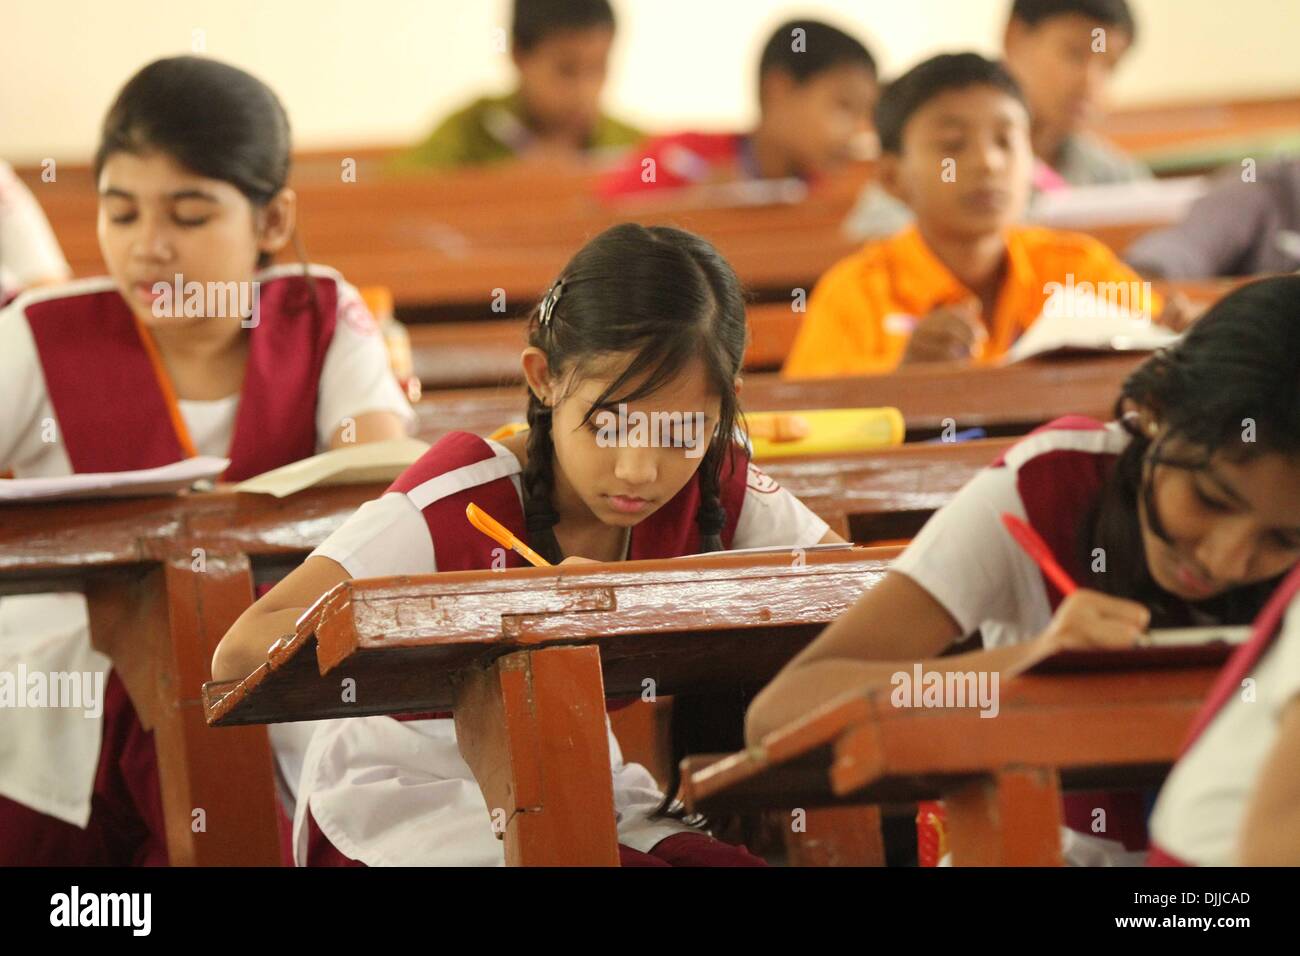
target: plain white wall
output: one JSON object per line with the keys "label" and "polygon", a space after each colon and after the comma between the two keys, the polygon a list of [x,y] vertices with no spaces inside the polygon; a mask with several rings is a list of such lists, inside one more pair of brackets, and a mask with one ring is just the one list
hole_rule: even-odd
{"label": "plain white wall", "polygon": [[[208,54],[247,68],[271,84],[286,104],[299,148],[317,148],[388,144],[411,139],[428,129],[437,117],[481,89],[505,89],[510,83],[509,61],[497,46],[508,23],[509,0],[40,0],[35,4],[6,0],[3,18],[4,52],[0,59],[0,156],[16,163],[52,158],[85,161],[94,149],[98,125],[116,90],[136,68],[157,57],[189,51],[199,30]],[[649,129],[730,127],[750,121],[755,107],[755,58],[768,32],[789,15],[817,15],[855,30],[869,45],[888,77],[935,51],[969,48],[996,54],[1009,0],[613,0],[621,21],[607,104],[612,111]],[[1300,3],[1295,0],[1131,0],[1140,20],[1140,43],[1122,68],[1114,90],[1116,104],[1171,102],[1200,97],[1300,93]]]}

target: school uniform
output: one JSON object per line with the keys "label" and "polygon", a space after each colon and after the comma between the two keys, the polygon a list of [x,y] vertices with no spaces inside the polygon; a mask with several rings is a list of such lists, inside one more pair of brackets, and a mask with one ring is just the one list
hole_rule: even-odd
{"label": "school uniform", "polygon": [[[535,140],[537,135],[529,128],[521,95],[517,91],[506,95],[480,97],[449,116],[421,142],[398,157],[394,165],[400,168],[443,168],[484,165],[506,161],[524,153]],[[606,114],[600,114],[585,146],[588,151],[614,150],[631,146],[643,138],[640,131]]]}
{"label": "school uniform", "polygon": [[[1149,863],[1156,865],[1190,865],[1221,866],[1240,865],[1240,839],[1244,819],[1265,763],[1276,742],[1282,714],[1300,694],[1300,570],[1298,566],[1281,584],[1256,621],[1250,639],[1235,651],[1222,671],[1193,725],[1177,762],[1161,789],[1151,819],[1152,847]],[[1246,680],[1253,680],[1248,694]]]}
{"label": "school uniform", "polygon": [[761,174],[753,149],[752,138],[746,134],[685,132],[651,138],[630,151],[624,162],[603,177],[598,188],[600,195],[606,199],[639,193],[721,181],[759,179]]}
{"label": "school uniform", "polygon": [[[1079,536],[1117,459],[1131,439],[1118,422],[1104,424],[1085,418],[1064,418],[1051,423],[1015,444],[992,466],[982,471],[931,519],[891,567],[920,585],[945,608],[958,624],[963,635],[979,632],[987,649],[1029,641],[1045,631],[1064,597],[1006,531],[999,517],[1006,511],[1026,521],[1043,538],[1059,563],[1075,581],[1087,579]],[[1142,862],[1146,840],[1143,797],[1136,793],[1070,793],[1064,799],[1063,851],[1066,862],[1075,865],[1136,865]],[[1104,832],[1092,829],[1094,809],[1106,810]]]}
{"label": "school uniform", "polygon": [[[886,240],[872,243],[833,266],[817,283],[809,299],[808,308],[781,374],[788,380],[887,373],[899,366],[915,325],[934,309],[970,299],[973,295],[936,256],[914,225]],[[993,365],[1040,315],[1049,295],[1049,283],[1063,284],[1072,275],[1076,286],[1086,283],[1135,283],[1130,300],[1138,310],[1149,303],[1138,276],[1103,244],[1086,235],[1038,227],[1015,226],[1006,232],[1006,271],[990,323],[989,340],[976,364]],[[1154,292],[1149,298],[1150,311],[1157,314],[1163,303]]]}
{"label": "school uniform", "polygon": [[[485,799],[459,749],[449,713],[406,719],[379,716],[319,721],[306,754],[296,802],[294,849],[298,865],[504,865],[503,845],[494,832]],[[493,567],[495,542],[473,529],[464,514],[472,500],[526,542],[520,461],[505,445],[456,431],[442,438],[380,498],[364,505],[312,554],[333,559],[357,579]],[[728,516],[721,537],[728,548],[813,545],[826,534],[827,524],[759,470],[737,449],[723,469],[720,501]],[[640,765],[625,763],[611,731],[609,741],[619,838],[626,863],[648,853],[664,862],[663,840],[684,833],[680,841],[741,864],[760,862],[736,848],[705,840],[676,820],[649,818],[663,797],[650,774]],[[697,553],[698,474],[672,499],[632,529],[625,558],[658,558]],[[519,567],[523,560],[509,551],[506,564]]]}
{"label": "school uniform", "polygon": [[[224,480],[240,480],[322,451],[342,419],[373,411],[393,411],[412,423],[414,415],[391,374],[383,343],[356,290],[331,270],[312,266],[310,285],[297,265],[260,271],[259,323],[248,331],[248,357],[241,392],[213,401],[176,400],[153,343],[109,278],[93,279],[24,294],[0,313],[0,466],[20,478],[157,467],[198,454],[231,458]],[[0,708],[0,864],[166,862],[152,735],[144,731],[108,659],[90,646],[85,597],[62,592],[0,599],[0,671],[89,672],[105,679],[105,709],[100,719],[86,718],[80,710]],[[124,846],[117,836],[135,834]]]}

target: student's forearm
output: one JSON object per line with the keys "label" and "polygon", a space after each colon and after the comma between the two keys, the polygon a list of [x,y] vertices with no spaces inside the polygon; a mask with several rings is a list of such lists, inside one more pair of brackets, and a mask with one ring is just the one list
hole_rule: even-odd
{"label": "student's forearm", "polygon": [[246,612],[223,638],[213,656],[212,663],[213,679],[219,681],[242,679],[266,661],[268,651],[277,639],[294,633],[297,621],[305,611],[306,607],[254,613],[255,609]]}
{"label": "student's forearm", "polygon": [[[892,687],[894,675],[902,672],[910,675],[917,661],[866,661],[850,659],[823,658],[791,667],[783,672],[755,698],[746,715],[746,740],[751,744],[759,742],[763,736],[795,721],[838,697]],[[981,650],[959,655],[920,661],[924,672],[952,673],[978,671],[999,674],[999,684],[1030,666],[1045,654],[1041,641],[1032,641],[992,650]]]}

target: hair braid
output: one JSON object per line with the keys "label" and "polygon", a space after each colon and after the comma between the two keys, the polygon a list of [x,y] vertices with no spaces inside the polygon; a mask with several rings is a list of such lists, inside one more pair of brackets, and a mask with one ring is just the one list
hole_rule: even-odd
{"label": "hair braid", "polygon": [[527,443],[527,462],[521,476],[524,494],[524,509],[529,545],[549,561],[556,565],[563,560],[563,554],[553,529],[559,518],[552,500],[554,480],[554,451],[551,434],[552,422],[552,409],[530,392],[527,413],[529,428]]}

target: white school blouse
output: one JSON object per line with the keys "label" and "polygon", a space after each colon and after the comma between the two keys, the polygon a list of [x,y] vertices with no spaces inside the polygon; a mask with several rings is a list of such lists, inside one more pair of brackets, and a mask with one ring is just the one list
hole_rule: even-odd
{"label": "white school blouse", "polygon": [[1152,815],[1150,828],[1153,844],[1186,863],[1210,866],[1239,866],[1240,837],[1246,811],[1265,761],[1276,742],[1283,713],[1300,693],[1300,598],[1291,602],[1278,634],[1251,671],[1253,686],[1240,688],[1173,768],[1161,790]]}
{"label": "white school blouse", "polygon": [[[308,747],[297,793],[294,833],[295,861],[306,864],[308,811],[325,836],[342,854],[371,866],[392,865],[503,866],[504,846],[494,833],[486,801],[458,747],[453,719],[404,721],[378,716],[319,721]],[[421,509],[404,493],[393,492],[364,505],[312,554],[336,560],[354,578],[433,573],[437,569],[433,546]],[[751,464],[748,483],[731,548],[808,547],[823,539],[829,526],[796,498]],[[609,739],[619,842],[644,853],[666,837],[690,828],[674,820],[649,818],[664,797],[650,773],[642,765],[625,763],[612,730]],[[438,478],[443,496],[480,483],[475,475],[459,469]],[[504,445],[488,441],[498,459],[503,459],[522,504],[518,459]]]}
{"label": "white school blouse", "polygon": [[[0,795],[83,828],[88,821],[102,734],[102,716],[86,718],[81,710],[2,708],[0,712]],[[0,471],[12,469],[17,477],[70,475],[72,468],[61,442],[42,442],[42,422],[56,419],[45,388],[40,361],[22,307],[37,298],[66,295],[79,285],[97,289],[109,280],[89,279],[56,289],[31,291],[0,312]],[[316,427],[318,450],[325,450],[341,420],[371,411],[393,411],[412,427],[415,415],[392,374],[383,341],[355,287],[339,281],[338,317],[320,376]],[[91,648],[85,599],[80,593],[53,593],[0,598],[0,672],[16,673],[20,663],[30,671],[102,672],[106,684],[109,659]],[[239,395],[212,401],[178,401],[178,407],[200,455],[227,456],[232,439]],[[295,725],[277,725],[271,729],[279,763],[299,763],[294,751],[303,732]],[[298,273],[300,265],[268,268],[258,276],[267,281],[284,272]],[[313,267],[313,273],[337,277],[335,273]]]}

